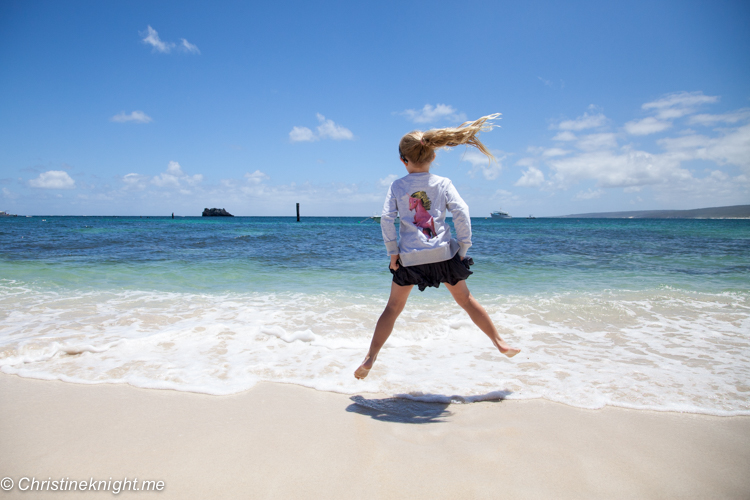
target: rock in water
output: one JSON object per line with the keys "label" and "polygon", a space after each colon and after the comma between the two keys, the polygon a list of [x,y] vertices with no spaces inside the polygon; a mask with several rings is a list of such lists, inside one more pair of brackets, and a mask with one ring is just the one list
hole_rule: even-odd
{"label": "rock in water", "polygon": [[233,217],[233,215],[229,213],[223,208],[220,209],[216,208],[205,208],[202,214],[202,216],[206,217],[209,216],[224,216]]}

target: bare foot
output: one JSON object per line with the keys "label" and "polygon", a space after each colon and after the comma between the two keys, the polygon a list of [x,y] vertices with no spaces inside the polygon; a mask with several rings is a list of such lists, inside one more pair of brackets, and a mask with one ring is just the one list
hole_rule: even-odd
{"label": "bare foot", "polygon": [[521,352],[521,349],[510,347],[508,349],[504,350],[501,349],[500,352],[504,354],[508,357],[511,358],[515,356],[517,354]]}
{"label": "bare foot", "polygon": [[503,341],[496,344],[500,352],[510,358],[511,358],[518,354],[522,350],[517,348],[512,347]]}
{"label": "bare foot", "polygon": [[368,355],[361,365],[357,369],[354,373],[355,378],[362,379],[366,378],[369,372],[372,367],[373,362]]}

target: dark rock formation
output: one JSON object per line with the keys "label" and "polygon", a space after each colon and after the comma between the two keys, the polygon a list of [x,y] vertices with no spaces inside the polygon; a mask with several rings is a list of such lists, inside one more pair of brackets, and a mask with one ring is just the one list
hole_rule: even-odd
{"label": "dark rock formation", "polygon": [[210,208],[212,209],[205,208],[202,214],[202,216],[206,217],[209,216],[224,216],[233,217],[233,215],[229,213],[223,208],[220,209],[216,208]]}

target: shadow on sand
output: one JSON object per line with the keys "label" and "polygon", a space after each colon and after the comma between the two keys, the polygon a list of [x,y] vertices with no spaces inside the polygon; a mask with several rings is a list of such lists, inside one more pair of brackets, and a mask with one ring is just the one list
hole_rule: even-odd
{"label": "shadow on sand", "polygon": [[510,395],[511,391],[495,391],[483,395],[471,396],[450,396],[429,394],[417,395],[397,395],[393,397],[380,399],[370,399],[357,395],[350,398],[354,403],[347,407],[346,411],[362,414],[381,421],[414,424],[437,423],[446,422],[445,418],[453,415],[447,408],[452,404],[463,404],[483,401],[492,402],[500,402]]}

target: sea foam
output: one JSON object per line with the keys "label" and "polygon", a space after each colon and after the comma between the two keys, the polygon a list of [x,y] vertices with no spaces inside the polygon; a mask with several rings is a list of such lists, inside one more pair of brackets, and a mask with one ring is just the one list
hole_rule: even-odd
{"label": "sea foam", "polygon": [[490,399],[519,399],[542,398],[583,408],[600,408],[608,404],[630,408],[750,416],[750,300],[745,292],[699,293],[662,287],[654,290],[550,293],[509,296],[478,296],[505,339],[523,351],[511,360],[500,354],[443,289],[425,296],[414,293],[368,378],[359,382],[352,375],[367,351],[374,326],[385,304],[385,296],[349,293],[227,293],[201,294],[129,290],[91,291],[52,289],[6,280],[0,286],[0,370],[8,374],[81,383],[127,383],[137,387],[180,390],[220,395],[245,391],[261,381],[282,382],[348,394],[376,391],[423,401],[465,403]]}

